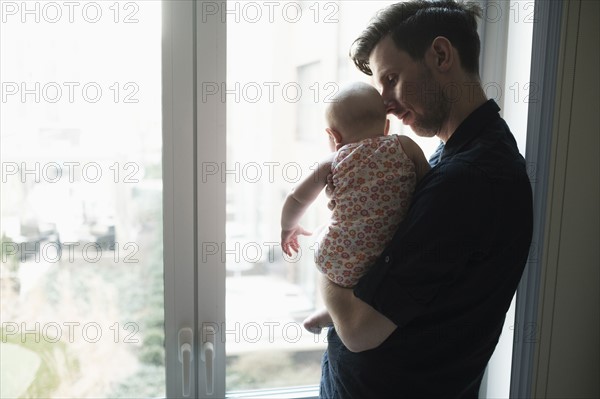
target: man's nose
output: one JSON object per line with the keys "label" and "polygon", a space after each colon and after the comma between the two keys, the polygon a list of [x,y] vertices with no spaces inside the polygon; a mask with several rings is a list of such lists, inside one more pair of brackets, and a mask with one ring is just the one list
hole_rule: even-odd
{"label": "man's nose", "polygon": [[382,98],[385,104],[387,105],[391,103],[393,99],[392,93],[389,91],[384,89],[381,93]]}
{"label": "man's nose", "polygon": [[384,93],[382,93],[382,96],[384,100],[384,105],[387,113],[393,112],[396,107],[396,103],[394,99],[391,97],[390,96],[384,97],[383,96]]}

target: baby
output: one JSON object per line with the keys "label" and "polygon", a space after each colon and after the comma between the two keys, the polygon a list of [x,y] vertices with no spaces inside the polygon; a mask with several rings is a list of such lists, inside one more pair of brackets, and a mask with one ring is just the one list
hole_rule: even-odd
{"label": "baby", "polygon": [[354,83],[340,90],[326,109],[327,131],[332,153],[288,195],[283,207],[281,221],[281,243],[283,251],[290,256],[299,249],[298,235],[311,235],[297,223],[308,207],[328,184],[333,185],[329,206],[332,211],[332,218],[321,234],[315,257],[317,268],[333,282],[343,287],[353,287],[375,261],[389,242],[407,211],[416,183],[429,169],[429,165],[418,145],[406,136],[388,135],[389,125],[383,100],[375,88],[365,83]]}

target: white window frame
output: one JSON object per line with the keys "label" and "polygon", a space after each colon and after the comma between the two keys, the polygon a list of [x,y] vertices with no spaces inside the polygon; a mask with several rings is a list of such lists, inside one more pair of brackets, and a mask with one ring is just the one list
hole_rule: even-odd
{"label": "white window frame", "polygon": [[182,364],[179,359],[179,331],[183,328],[191,328],[193,332],[192,346],[193,350],[190,397],[225,397],[225,347],[218,334],[214,344],[214,392],[210,395],[206,393],[206,365],[201,359],[202,329],[205,325],[223,325],[225,318],[225,267],[218,257],[211,257],[211,263],[203,262],[202,250],[207,243],[223,243],[225,239],[225,184],[218,179],[202,179],[203,166],[210,162],[220,166],[225,159],[225,104],[215,97],[205,101],[201,95],[204,82],[223,82],[225,78],[225,24],[216,18],[202,18],[202,2],[191,0],[163,0],[163,126],[164,230],[165,304],[165,334],[167,385],[167,397],[183,397],[183,379]]}
{"label": "white window frame", "polygon": [[561,37],[564,29],[563,22],[563,2],[535,0],[535,23],[533,31],[532,60],[530,82],[536,83],[539,89],[536,100],[530,104],[528,117],[526,162],[535,168],[529,172],[533,189],[534,223],[532,245],[528,262],[517,292],[515,325],[523,327],[522,334],[515,337],[513,352],[511,385],[510,396],[518,398],[523,397],[531,397],[534,382],[535,354],[539,342],[538,315],[540,308],[540,286],[543,254],[549,250],[545,246],[546,215],[551,167],[551,153],[553,138],[551,133],[555,131],[556,117],[557,85],[562,44]]}

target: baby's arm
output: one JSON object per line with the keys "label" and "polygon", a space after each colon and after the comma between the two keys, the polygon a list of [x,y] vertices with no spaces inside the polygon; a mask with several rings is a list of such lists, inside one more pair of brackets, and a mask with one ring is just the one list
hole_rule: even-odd
{"label": "baby's arm", "polygon": [[400,135],[399,138],[401,144],[404,151],[407,155],[413,162],[415,166],[415,169],[417,181],[418,183],[421,179],[431,168],[428,162],[423,153],[422,149],[409,137],[404,135]]}
{"label": "baby's arm", "polygon": [[331,172],[331,163],[335,154],[330,154],[326,159],[319,163],[317,168],[309,175],[301,181],[297,187],[293,189],[286,199],[282,210],[281,223],[281,243],[283,251],[289,256],[292,255],[291,250],[298,252],[299,247],[297,235],[310,235],[310,233],[304,230],[298,223],[300,219],[310,205],[318,196],[327,183],[327,177]]}

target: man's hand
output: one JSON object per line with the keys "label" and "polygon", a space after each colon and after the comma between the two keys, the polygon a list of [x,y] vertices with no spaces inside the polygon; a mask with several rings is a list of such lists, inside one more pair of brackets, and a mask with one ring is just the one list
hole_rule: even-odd
{"label": "man's hand", "polygon": [[313,234],[305,230],[300,226],[298,225],[291,229],[286,230],[282,230],[281,235],[281,245],[284,253],[289,256],[293,256],[292,251],[297,252],[299,251],[299,247],[298,236],[301,235],[309,236]]}
{"label": "man's hand", "polygon": [[344,288],[337,285],[324,277],[321,277],[322,281],[321,290],[324,301],[333,321],[337,334],[348,349],[353,352],[359,352],[375,348],[385,341],[394,331],[397,327],[393,322],[372,307],[355,296],[351,288]]}

